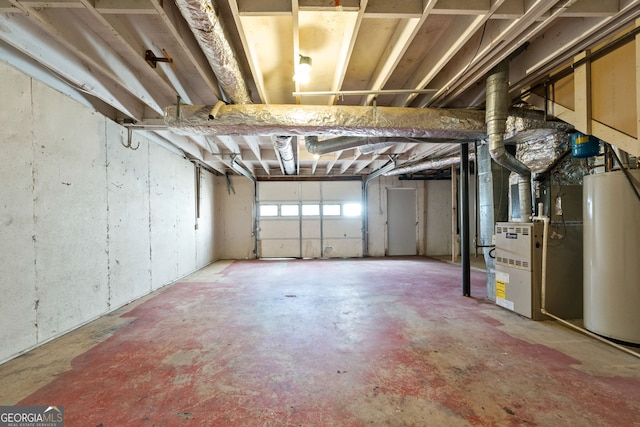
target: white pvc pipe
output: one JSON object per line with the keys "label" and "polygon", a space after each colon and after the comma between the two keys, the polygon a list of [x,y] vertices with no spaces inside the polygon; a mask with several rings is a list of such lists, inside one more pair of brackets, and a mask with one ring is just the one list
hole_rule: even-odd
{"label": "white pvc pipe", "polygon": [[546,291],[547,255],[548,239],[549,217],[541,214],[541,209],[539,204],[538,215],[533,217],[533,221],[543,221],[543,235],[542,258],[541,287],[541,313],[548,316],[561,323],[580,332],[627,353],[636,357],[640,358],[640,353],[633,351],[628,348],[611,341],[565,320],[547,311],[545,307],[546,303],[546,299],[545,295]]}

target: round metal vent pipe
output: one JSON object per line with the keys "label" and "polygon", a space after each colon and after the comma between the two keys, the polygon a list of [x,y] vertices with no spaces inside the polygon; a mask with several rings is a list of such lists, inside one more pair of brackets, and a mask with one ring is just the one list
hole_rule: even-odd
{"label": "round metal vent pipe", "polygon": [[527,222],[532,213],[531,171],[528,167],[506,151],[504,143],[504,134],[506,130],[506,122],[510,105],[509,88],[508,78],[509,74],[508,60],[505,60],[495,67],[488,75],[486,83],[486,122],[490,155],[498,164],[519,175],[519,197],[521,220]]}
{"label": "round metal vent pipe", "polygon": [[[416,164],[398,167],[384,174],[386,176],[409,174],[427,170],[442,169],[455,165],[460,164],[461,160],[460,155],[437,159],[429,160]],[[475,153],[470,153],[468,159],[470,161],[475,161]]]}
{"label": "round metal vent pipe", "polygon": [[281,162],[283,166],[284,172],[287,175],[292,175],[296,173],[296,168],[292,143],[293,136],[274,136],[274,145],[278,151],[280,155]]}

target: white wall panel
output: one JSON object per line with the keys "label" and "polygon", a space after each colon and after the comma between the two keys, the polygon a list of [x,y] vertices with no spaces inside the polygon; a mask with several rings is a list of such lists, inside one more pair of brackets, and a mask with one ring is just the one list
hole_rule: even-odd
{"label": "white wall panel", "polygon": [[151,291],[150,235],[149,226],[149,167],[148,163],[149,143],[146,139],[140,137],[134,132],[132,136],[132,147],[140,146],[135,151],[122,146],[127,140],[127,130],[108,120],[106,126],[108,145],[107,185],[109,233],[109,286],[110,294],[109,303],[111,308],[118,307]]}
{"label": "white wall panel", "polygon": [[196,254],[196,268],[201,268],[211,263],[215,260],[216,246],[216,237],[214,227],[214,214],[215,204],[214,200],[215,192],[214,175],[201,169],[200,174],[200,216],[198,219],[198,228],[196,234],[197,241]]}
{"label": "white wall panel", "polygon": [[52,95],[51,89],[33,81],[34,197],[34,215],[36,242],[37,308],[38,340],[45,340],[69,330],[81,323],[108,311],[108,269],[106,175],[106,147],[104,119],[67,97]]}
{"label": "white wall panel", "polygon": [[121,126],[0,62],[0,93],[11,102],[11,108],[0,109],[0,293],[0,363],[20,353],[94,319],[154,289],[167,284],[214,260],[216,244],[213,240],[215,181],[210,173],[203,171],[200,228],[195,231],[195,185],[193,164],[133,133],[133,147],[140,141],[140,148],[135,151],[122,147],[127,133]]}
{"label": "white wall panel", "polygon": [[216,258],[221,259],[254,259],[254,242],[252,233],[253,225],[253,214],[254,186],[253,182],[242,176],[231,176],[230,178],[233,188],[233,192],[227,186],[225,177],[216,177],[216,186],[215,233],[218,244]]}
{"label": "white wall panel", "polygon": [[150,205],[152,288],[156,289],[178,276],[178,248],[176,240],[178,236],[176,212],[176,166],[173,161],[174,154],[163,148],[155,145],[149,145],[150,184]]}
{"label": "white wall panel", "polygon": [[426,238],[426,255],[451,255],[452,236],[451,215],[451,180],[442,180],[440,181],[428,181],[426,184],[426,194],[427,200],[426,207],[427,211],[426,216],[427,223]]}
{"label": "white wall panel", "polygon": [[[25,348],[35,345],[37,338],[35,300],[36,301],[34,240],[33,207],[32,149],[31,81],[18,72],[0,63],[0,92],[5,100],[11,100],[11,108],[0,108],[0,184],[0,254],[0,326],[0,360]],[[12,122],[12,126],[1,125]]]}
{"label": "white wall panel", "polygon": [[176,182],[174,186],[176,221],[176,230],[177,234],[175,242],[177,249],[177,276],[181,277],[195,271],[196,267],[196,261],[195,257],[196,249],[196,239],[195,226],[196,222],[195,191],[195,166],[189,161],[184,160],[176,164]]}

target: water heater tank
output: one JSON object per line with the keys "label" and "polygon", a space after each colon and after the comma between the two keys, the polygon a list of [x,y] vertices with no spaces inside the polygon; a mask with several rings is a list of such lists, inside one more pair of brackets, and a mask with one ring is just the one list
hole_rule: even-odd
{"label": "water heater tank", "polygon": [[[626,342],[640,344],[640,204],[622,170],[600,174],[584,177],[584,261],[583,265],[584,279],[584,324],[587,329],[600,335]],[[635,185],[640,191],[640,170],[630,170]]]}

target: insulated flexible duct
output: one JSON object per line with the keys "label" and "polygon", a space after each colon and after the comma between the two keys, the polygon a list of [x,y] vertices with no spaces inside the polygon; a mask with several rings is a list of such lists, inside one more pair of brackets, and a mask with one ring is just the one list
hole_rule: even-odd
{"label": "insulated flexible duct", "polygon": [[220,86],[230,102],[240,104],[252,103],[248,88],[242,74],[238,60],[228,40],[221,22],[218,18],[210,0],[176,0],[176,4],[187,22],[219,81]]}
{"label": "insulated flexible duct", "polygon": [[291,175],[295,174],[296,170],[292,142],[293,136],[274,136],[274,145],[277,149],[280,155],[281,160],[285,174],[287,175]]}
{"label": "insulated flexible duct", "polygon": [[375,137],[396,137],[441,139],[450,142],[468,141],[485,137],[484,112],[475,110],[435,109],[414,108],[326,105],[316,105],[252,104],[219,106],[214,117],[211,113],[214,106],[199,106],[181,105],[178,115],[177,106],[169,106],[165,108],[164,121],[173,132],[180,134],[225,135],[293,135],[314,136],[321,135]]}
{"label": "insulated flexible duct", "polygon": [[490,155],[498,164],[519,175],[519,197],[521,220],[527,222],[532,212],[531,172],[528,167],[507,152],[504,143],[504,135],[506,128],[506,122],[510,105],[508,76],[509,72],[507,59],[493,69],[488,75],[486,85],[486,122]]}
{"label": "insulated flexible duct", "polygon": [[[411,165],[398,167],[384,174],[386,176],[408,174],[428,170],[432,170],[443,169],[450,166],[460,164],[461,158],[458,154],[457,156],[453,156],[444,158],[429,160]],[[470,162],[475,160],[475,153],[470,153],[468,158]]]}
{"label": "insulated flexible duct", "polygon": [[[229,42],[222,24],[217,15],[210,0],[176,0],[176,4],[185,19],[188,23],[219,82],[220,86],[224,93],[228,97],[228,101],[234,104],[251,104],[252,102],[246,80],[243,76],[237,57]],[[291,142],[292,138],[283,138],[278,135],[275,145],[278,150],[284,170],[287,175],[295,173],[295,164]]]}

